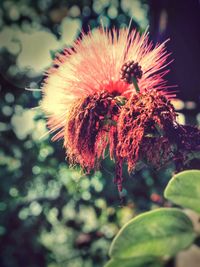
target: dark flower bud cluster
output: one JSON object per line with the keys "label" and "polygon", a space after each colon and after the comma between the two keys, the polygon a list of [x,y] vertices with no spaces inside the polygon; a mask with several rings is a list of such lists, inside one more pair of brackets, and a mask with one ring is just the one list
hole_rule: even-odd
{"label": "dark flower bud cluster", "polygon": [[121,79],[130,84],[133,82],[133,78],[137,80],[140,79],[141,79],[143,73],[141,67],[138,63],[131,60],[132,61],[128,61],[122,65],[121,72]]}

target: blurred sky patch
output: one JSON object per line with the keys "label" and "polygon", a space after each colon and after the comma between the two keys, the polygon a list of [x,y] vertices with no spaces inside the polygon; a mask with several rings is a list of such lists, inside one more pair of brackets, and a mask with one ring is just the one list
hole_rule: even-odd
{"label": "blurred sky patch", "polygon": [[68,17],[64,17],[58,28],[59,38],[56,37],[52,32],[45,28],[41,26],[28,24],[24,24],[21,28],[15,25],[10,27],[5,25],[0,33],[0,37],[1,41],[0,46],[0,51],[5,50],[9,53],[16,57],[16,64],[19,69],[18,72],[24,72],[30,77],[41,75],[44,70],[51,65],[52,59],[51,53],[63,49],[64,46],[71,46],[79,33],[81,29],[81,23],[80,19],[73,19]]}

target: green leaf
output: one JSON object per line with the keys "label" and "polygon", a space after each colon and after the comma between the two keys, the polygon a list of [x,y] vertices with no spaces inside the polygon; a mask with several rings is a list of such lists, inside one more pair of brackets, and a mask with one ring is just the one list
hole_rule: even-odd
{"label": "green leaf", "polygon": [[162,263],[158,262],[158,260],[154,258],[150,257],[144,258],[146,257],[138,257],[140,258],[123,259],[112,259],[104,266],[107,267],[162,267],[163,265]]}
{"label": "green leaf", "polygon": [[162,208],[160,209],[144,213],[140,215],[133,219],[124,226],[119,232],[111,244],[110,253],[109,253],[112,258],[129,259],[127,258],[153,256],[157,257],[164,256],[170,256],[174,255],[179,251],[186,248],[191,245],[196,236],[195,231],[194,233],[192,222],[181,210],[173,208]]}
{"label": "green leaf", "polygon": [[166,188],[164,193],[165,197],[171,201],[184,207],[189,208],[199,213],[200,213],[200,171],[198,170],[187,170],[189,171],[184,171],[177,174],[171,179]]}

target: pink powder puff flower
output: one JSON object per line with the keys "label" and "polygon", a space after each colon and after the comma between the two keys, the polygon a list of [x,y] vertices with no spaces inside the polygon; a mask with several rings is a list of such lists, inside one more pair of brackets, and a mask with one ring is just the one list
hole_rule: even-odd
{"label": "pink powder puff flower", "polygon": [[140,89],[141,94],[147,90],[157,90],[162,93],[165,97],[171,97],[166,90],[167,86],[163,76],[169,71],[164,68],[169,64],[166,61],[169,55],[165,49],[165,42],[154,47],[149,40],[147,30],[141,35],[135,30],[124,29],[116,30],[117,29],[109,30],[100,28],[89,32],[86,36],[83,32],[81,37],[74,43],[73,48],[67,48],[60,54],[55,59],[51,68],[47,71],[47,75],[42,89],[43,93],[43,98],[41,106],[47,115],[50,132],[54,133],[53,140],[64,139],[64,144],[68,158],[71,163],[77,163],[88,172],[99,167],[100,158],[104,158],[105,149],[110,145],[110,156],[118,162],[116,169],[116,178],[120,192],[121,190],[122,167],[121,160],[116,157],[117,137],[117,123],[121,108],[132,95],[136,94],[136,84]]}

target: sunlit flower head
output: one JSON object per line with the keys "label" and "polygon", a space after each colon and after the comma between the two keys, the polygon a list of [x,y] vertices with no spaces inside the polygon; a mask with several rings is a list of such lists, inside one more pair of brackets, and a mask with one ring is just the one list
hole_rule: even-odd
{"label": "sunlit flower head", "polygon": [[135,30],[129,32],[128,29],[113,30],[109,31],[101,28],[88,33],[87,35],[83,34],[81,38],[75,42],[73,48],[67,48],[60,54],[56,58],[53,63],[53,67],[48,70],[46,79],[43,88],[43,96],[42,107],[50,117],[49,126],[52,131],[61,130],[59,137],[64,137],[64,129],[66,121],[66,113],[70,110],[72,105],[79,99],[104,91],[112,94],[121,95],[128,97],[135,92],[134,86],[121,79],[121,67],[127,62],[132,60],[140,66],[142,71],[142,76],[138,81],[138,85],[142,91],[147,88],[165,90],[167,86],[163,77],[167,71],[162,69],[167,65],[166,60],[168,55],[165,49],[165,43],[157,45],[153,48],[153,44],[149,40],[147,31],[141,35]]}
{"label": "sunlit flower head", "polygon": [[132,98],[138,91],[142,94],[148,91],[158,92],[167,99],[170,95],[166,92],[167,86],[163,76],[169,71],[166,70],[168,54],[165,49],[165,43],[154,45],[149,41],[147,30],[141,36],[136,30],[130,31],[129,29],[111,30],[100,28],[85,34],[83,32],[81,38],[74,43],[73,48],[68,48],[58,55],[54,61],[53,67],[49,69],[43,87],[43,99],[41,105],[48,117],[48,124],[50,131],[54,133],[53,140],[64,138],[64,145],[70,162],[79,164],[88,171],[98,167],[100,159],[104,157],[105,151],[109,144],[111,158],[115,158],[118,163],[116,168],[117,176],[121,176],[121,169],[118,167],[122,165],[121,154],[118,149],[118,157],[116,151],[118,140],[117,128],[118,118],[122,108],[129,98]]}

